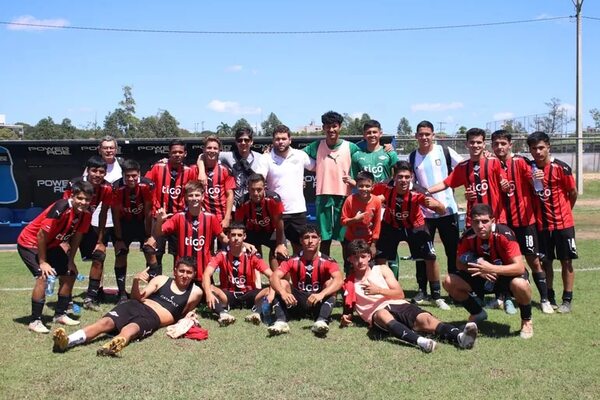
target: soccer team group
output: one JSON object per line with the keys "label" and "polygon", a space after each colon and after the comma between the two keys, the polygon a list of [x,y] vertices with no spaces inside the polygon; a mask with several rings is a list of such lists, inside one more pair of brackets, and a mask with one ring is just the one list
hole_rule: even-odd
{"label": "soccer team group", "polygon": [[[156,162],[144,176],[137,161],[117,157],[117,143],[111,136],[101,139],[98,155],[88,159],[83,176],[72,180],[62,199],[52,204],[23,230],[16,246],[23,261],[36,279],[32,293],[30,330],[37,333],[50,333],[42,321],[47,277],[56,275],[59,283],[54,322],[71,327],[80,323],[69,316],[77,270],[75,256],[79,248],[82,259],[92,261],[83,308],[99,312],[103,268],[108,240],[113,242],[119,303],[96,322],[68,335],[63,327],[53,330],[54,352],[63,352],[107,332],[116,335],[98,350],[99,355],[117,355],[130,341],[147,337],[160,328],[190,317],[199,303],[204,301],[222,327],[236,322],[229,309],[244,308],[251,310],[244,320],[259,325],[267,310],[275,315],[268,328],[270,336],[289,332],[289,318],[313,318],[312,332],[319,337],[327,335],[338,292],[344,295],[340,326],[352,325],[354,312],[369,325],[431,353],[437,344],[431,335],[464,349],[473,348],[478,332],[477,324],[487,319],[483,295],[494,294],[493,306],[520,313],[522,339],[533,337],[532,294],[526,262],[539,294],[542,313],[571,312],[574,276],[572,260],[577,258],[572,210],[578,193],[569,165],[550,156],[550,139],[544,132],[533,132],[527,139],[532,160],[512,153],[512,136],[502,129],[491,134],[493,154],[485,150],[485,131],[474,127],[465,133],[469,158],[464,160],[452,149],[436,144],[433,125],[426,120],[418,124],[416,134],[418,149],[401,162],[392,146],[380,144],[381,125],[372,119],[363,125],[364,140],[356,144],[339,138],[343,117],[332,110],[322,116],[324,137],[299,150],[291,147],[290,130],[282,124],[274,130],[271,150],[264,155],[252,150],[253,132],[248,127],[237,130],[231,152],[221,151],[221,142],[217,136],[207,136],[195,166],[184,165],[187,154],[185,142],[172,140],[167,159]],[[398,281],[397,246],[406,241],[416,263],[418,294],[408,302]],[[463,306],[469,313],[468,322],[461,328],[443,322],[417,305],[429,300],[442,311],[450,308],[441,295],[442,285],[455,304]],[[131,242],[139,242],[148,267],[134,276],[129,294],[126,290],[127,256]],[[307,209],[303,191],[305,169],[316,173],[316,225],[307,224]],[[467,206],[465,231],[459,239],[458,212],[452,188],[464,186]],[[448,273],[442,283],[432,239],[438,229],[447,257]],[[556,257],[562,265],[563,301],[558,307],[554,294],[552,262]],[[163,257],[167,251],[174,256],[173,277],[162,275]],[[329,257],[332,239],[342,243],[343,264]],[[271,283],[261,288],[261,274]],[[262,245],[270,250],[263,260]]]}

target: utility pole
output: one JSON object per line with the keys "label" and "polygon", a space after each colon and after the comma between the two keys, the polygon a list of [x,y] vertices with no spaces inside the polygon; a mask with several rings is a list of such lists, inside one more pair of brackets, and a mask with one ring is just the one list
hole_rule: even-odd
{"label": "utility pole", "polygon": [[438,124],[439,124],[439,128],[438,132],[443,132],[444,126],[446,123],[447,122],[439,121]]}
{"label": "utility pole", "polygon": [[581,16],[582,5],[584,0],[572,0],[575,6],[576,12],[576,41],[577,45],[576,49],[576,128],[577,144],[576,167],[576,176],[577,190],[579,194],[583,194],[583,143],[582,120],[582,49]]}

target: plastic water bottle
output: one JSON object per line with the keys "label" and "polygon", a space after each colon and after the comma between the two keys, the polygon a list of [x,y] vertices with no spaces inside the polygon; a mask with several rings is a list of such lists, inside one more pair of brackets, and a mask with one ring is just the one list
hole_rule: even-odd
{"label": "plastic water bottle", "polygon": [[47,278],[47,282],[45,292],[46,296],[50,296],[54,295],[55,290],[56,276],[54,275],[49,275]]}
{"label": "plastic water bottle", "polygon": [[264,296],[261,305],[261,316],[263,321],[266,325],[270,325],[271,319],[271,306],[267,298],[267,296]]}
{"label": "plastic water bottle", "polygon": [[86,277],[84,277],[86,276],[82,274],[78,274],[76,277],[76,280],[82,282],[80,281],[84,281]]}
{"label": "plastic water bottle", "polygon": [[538,169],[537,165],[534,163],[532,164],[533,182],[534,189],[536,193],[542,193],[544,189],[543,184],[543,180],[536,178],[535,179],[535,174]]}
{"label": "plastic water bottle", "polygon": [[81,309],[79,305],[75,303],[73,303],[72,308],[73,314],[77,316],[81,315]]}

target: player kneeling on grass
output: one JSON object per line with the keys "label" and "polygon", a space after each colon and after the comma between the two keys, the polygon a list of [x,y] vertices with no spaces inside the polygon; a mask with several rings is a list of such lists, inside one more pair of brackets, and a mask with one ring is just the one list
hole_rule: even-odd
{"label": "player kneeling on grass", "polygon": [[531,338],[533,334],[531,299],[531,288],[528,281],[528,277],[518,243],[513,232],[507,226],[495,223],[491,207],[485,204],[476,204],[471,209],[471,228],[466,231],[459,241],[457,259],[457,272],[449,274],[444,281],[444,287],[454,300],[462,303],[464,308],[470,313],[469,321],[479,322],[487,319],[487,314],[477,300],[478,296],[482,297],[485,292],[512,293],[519,306],[522,320],[520,336],[525,339]]}
{"label": "player kneeling on grass", "polygon": [[[246,229],[243,224],[235,222],[230,225],[228,234],[229,244],[228,248],[217,253],[209,262],[204,270],[202,284],[206,297],[206,302],[210,309],[218,315],[218,321],[221,326],[226,326],[235,322],[235,317],[227,312],[231,308],[253,308],[254,312],[246,317],[246,321],[259,325],[261,321],[260,314],[255,311],[260,309],[260,301],[269,294],[270,288],[258,289],[255,284],[256,272],[261,273],[270,278],[272,272],[262,258],[256,253],[251,253],[245,248],[244,243],[246,236]],[[219,269],[219,288],[211,284],[211,278],[216,269]],[[271,289],[271,299],[274,294]]]}
{"label": "player kneeling on grass", "polygon": [[[65,330],[60,327],[53,332],[54,340],[53,352],[63,352],[74,346],[92,341],[102,333],[114,332],[117,336],[97,350],[97,355],[106,356],[116,356],[131,340],[146,338],[160,328],[174,323],[196,307],[202,296],[202,290],[193,283],[196,271],[196,261],[188,257],[182,257],[176,261],[173,272],[174,278],[170,278],[164,275],[160,275],[150,280],[147,268],[135,275],[131,290],[131,299],[120,303],[96,322],[67,336]],[[149,282],[143,290],[139,287],[140,281]]]}
{"label": "player kneeling on grass", "polygon": [[352,314],[355,310],[361,318],[370,325],[389,333],[401,340],[420,347],[423,351],[428,353],[434,350],[437,343],[432,339],[421,336],[414,331],[437,335],[443,340],[456,344],[460,348],[468,349],[473,348],[478,331],[477,325],[472,322],[467,323],[462,331],[457,327],[440,321],[428,312],[405,300],[403,290],[389,267],[385,264],[370,266],[371,252],[369,245],[363,240],[358,239],[348,243],[347,250],[352,269],[344,284],[344,312],[341,319],[341,327],[347,326],[352,323]]}
{"label": "player kneeling on grass", "polygon": [[45,304],[45,289],[48,277],[53,276],[59,276],[58,300],[55,311],[54,322],[66,325],[78,325],[79,321],[74,320],[65,315],[70,300],[74,283],[78,272],[74,262],[74,258],[82,238],[89,228],[91,221],[91,215],[88,210],[94,190],[92,184],[88,182],[81,181],[72,185],[69,198],[56,201],[24,228],[17,239],[17,251],[25,264],[36,279],[31,298],[31,304],[32,310],[29,330],[38,333],[50,333],[49,329],[41,321],[42,312]]}
{"label": "player kneeling on grass", "polygon": [[[307,225],[301,233],[300,238],[302,250],[298,255],[283,262],[273,273],[270,280],[271,285],[277,294],[272,304],[276,319],[274,324],[268,328],[269,334],[276,335],[289,332],[289,326],[287,322],[290,314],[300,317],[308,314],[316,319],[311,329],[316,336],[325,336],[329,330],[328,324],[335,301],[337,291],[342,287],[343,279],[342,274],[335,260],[319,252],[321,237],[315,226]],[[287,276],[291,277],[291,284],[283,278]]]}

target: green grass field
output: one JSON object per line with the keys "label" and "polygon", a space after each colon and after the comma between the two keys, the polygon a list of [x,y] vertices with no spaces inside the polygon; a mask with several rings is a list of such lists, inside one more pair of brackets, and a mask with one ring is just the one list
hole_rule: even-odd
{"label": "green grass field", "polygon": [[[509,316],[498,310],[489,311],[490,318],[480,325],[480,336],[474,350],[462,351],[448,344],[440,344],[433,354],[425,354],[392,338],[372,338],[363,325],[341,330],[335,320],[327,338],[319,339],[310,334],[310,320],[292,321],[290,335],[268,338],[265,326],[256,327],[242,322],[246,311],[233,311],[239,322],[227,328],[219,328],[215,320],[203,319],[202,325],[209,330],[209,339],[202,342],[168,339],[163,330],[141,342],[131,343],[119,359],[97,358],[94,352],[107,338],[73,349],[64,354],[51,354],[52,337],[28,333],[26,325],[30,311],[30,290],[33,280],[15,252],[0,252],[0,261],[3,271],[0,283],[0,344],[3,348],[0,360],[0,399],[159,398],[210,398],[291,399],[426,398],[561,399],[566,398],[591,399],[600,398],[600,338],[598,334],[600,294],[597,283],[600,277],[600,261],[596,258],[599,205],[590,204],[575,209],[580,259],[574,263],[577,270],[573,313],[569,315],[543,315],[536,306],[533,314],[535,330],[533,339],[525,341],[518,337],[519,316]],[[453,306],[451,311],[444,312],[432,307],[423,307],[444,321],[464,324],[467,311]],[[414,265],[404,261],[401,265],[401,283],[409,296],[415,293]],[[130,257],[131,273],[141,269],[142,257],[134,252]],[[91,323],[103,314],[84,311],[81,317],[82,324]],[[75,296],[81,294],[88,281],[76,284]],[[109,255],[106,265],[111,275],[113,257]],[[86,275],[88,265],[79,262],[80,270]],[[102,311],[108,311],[113,305],[104,303]],[[334,310],[334,318],[339,319],[341,309]],[[52,313],[47,307],[45,313],[49,320]],[[560,279],[555,286],[560,297]],[[334,254],[339,258],[339,247]],[[56,297],[49,299],[51,306]]]}

